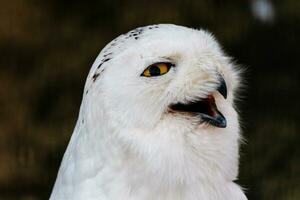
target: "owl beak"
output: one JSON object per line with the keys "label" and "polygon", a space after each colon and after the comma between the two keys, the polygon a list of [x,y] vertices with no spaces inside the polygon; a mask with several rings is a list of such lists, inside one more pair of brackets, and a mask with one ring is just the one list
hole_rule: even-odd
{"label": "owl beak", "polygon": [[[199,116],[199,114],[202,121],[219,128],[225,128],[227,125],[227,121],[225,117],[223,115],[218,109],[215,100],[214,96],[211,94],[204,99],[197,101],[185,103],[179,103],[173,104],[169,107],[172,112],[184,113],[187,114]],[[216,90],[226,99],[227,97],[227,88],[226,83],[223,77],[220,74],[219,79],[219,84]]]}
{"label": "owl beak", "polygon": [[227,96],[227,88],[226,83],[223,77],[220,75],[219,78],[219,85],[217,89],[217,90],[226,100]]}
{"label": "owl beak", "polygon": [[215,99],[213,95],[208,95],[207,98],[198,101],[186,103],[180,103],[172,104],[170,107],[171,111],[174,112],[186,114],[189,114],[193,116],[199,116],[202,122],[205,122],[216,127],[220,128],[224,128],[228,125],[226,119],[220,111],[219,111],[215,102]]}
{"label": "owl beak", "polygon": [[225,117],[223,115],[218,109],[215,103],[215,100],[213,96],[211,95],[210,95],[203,101],[205,101],[209,112],[204,112],[200,113],[202,120],[216,127],[223,128],[225,128],[227,125],[227,121]]}

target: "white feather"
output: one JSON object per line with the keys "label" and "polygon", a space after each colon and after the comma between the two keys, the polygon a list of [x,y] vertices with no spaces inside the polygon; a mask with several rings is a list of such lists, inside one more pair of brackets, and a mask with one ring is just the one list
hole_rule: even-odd
{"label": "white feather", "polygon": [[[63,159],[50,200],[202,200],[217,200],[221,199],[236,200],[242,200],[246,198],[239,186],[234,183],[238,174],[239,144],[240,138],[238,117],[233,105],[234,92],[238,85],[238,74],[211,34],[202,30],[196,30],[174,25],[162,24],[140,28],[119,37],[107,45],[98,56],[91,69],[87,79],[79,117],[70,142]],[[201,123],[195,118],[166,112],[171,103],[191,101],[199,98],[203,98],[210,93],[214,94],[218,108],[227,119],[227,127],[222,129]],[[169,61],[177,65],[163,76],[146,78],[139,76],[150,63]],[[228,88],[228,98],[224,99],[219,93],[215,92],[217,85],[219,72],[224,78]]]}

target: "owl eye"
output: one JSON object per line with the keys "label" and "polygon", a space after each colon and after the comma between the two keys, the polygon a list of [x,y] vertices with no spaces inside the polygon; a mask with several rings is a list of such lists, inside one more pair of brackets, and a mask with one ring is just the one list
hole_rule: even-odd
{"label": "owl eye", "polygon": [[141,76],[150,77],[158,76],[166,74],[170,69],[174,65],[170,63],[165,63],[161,62],[163,63],[157,63],[153,64],[146,68],[142,74],[141,75]]}

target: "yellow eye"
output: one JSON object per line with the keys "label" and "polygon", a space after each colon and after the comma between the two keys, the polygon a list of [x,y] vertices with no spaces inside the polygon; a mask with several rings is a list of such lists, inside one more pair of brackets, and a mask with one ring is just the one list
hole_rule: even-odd
{"label": "yellow eye", "polygon": [[141,76],[149,77],[158,76],[162,75],[167,73],[173,65],[174,64],[168,63],[156,63],[151,65],[145,69]]}

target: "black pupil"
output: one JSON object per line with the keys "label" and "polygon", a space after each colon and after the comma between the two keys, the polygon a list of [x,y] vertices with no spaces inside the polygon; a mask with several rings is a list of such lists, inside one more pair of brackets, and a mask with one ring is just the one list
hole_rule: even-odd
{"label": "black pupil", "polygon": [[151,76],[156,76],[161,75],[161,72],[159,67],[154,65],[150,67],[149,70]]}

